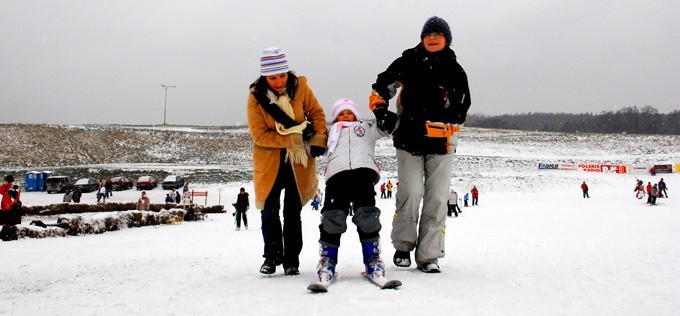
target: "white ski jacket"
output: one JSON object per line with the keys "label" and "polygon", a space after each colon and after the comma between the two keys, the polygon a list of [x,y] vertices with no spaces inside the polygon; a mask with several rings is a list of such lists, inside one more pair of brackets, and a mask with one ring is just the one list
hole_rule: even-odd
{"label": "white ski jacket", "polygon": [[358,124],[342,129],[335,149],[327,158],[327,163],[325,172],[325,176],[327,180],[341,171],[352,170],[360,168],[368,168],[374,170],[377,175],[375,184],[380,180],[380,167],[375,161],[375,144],[378,139],[389,134],[380,130],[374,122],[358,121]]}
{"label": "white ski jacket", "polygon": [[458,199],[458,194],[454,191],[452,191],[448,200],[448,204],[451,205],[457,205]]}

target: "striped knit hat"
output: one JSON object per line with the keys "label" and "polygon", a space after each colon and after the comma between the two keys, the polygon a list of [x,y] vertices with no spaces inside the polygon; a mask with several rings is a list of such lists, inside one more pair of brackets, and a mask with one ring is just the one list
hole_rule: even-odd
{"label": "striped knit hat", "polygon": [[288,72],[289,69],[285,53],[284,51],[277,47],[269,47],[263,51],[260,58],[261,64],[261,76],[267,76],[274,75]]}

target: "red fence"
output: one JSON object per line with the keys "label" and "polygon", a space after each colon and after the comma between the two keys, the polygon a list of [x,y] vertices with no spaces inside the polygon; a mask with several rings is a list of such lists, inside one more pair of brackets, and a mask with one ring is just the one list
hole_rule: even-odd
{"label": "red fence", "polygon": [[208,193],[207,191],[195,191],[193,190],[189,192],[184,193],[192,197],[192,201],[194,201],[194,197],[199,196],[205,196],[205,201],[204,205],[208,206],[207,205],[207,201]]}

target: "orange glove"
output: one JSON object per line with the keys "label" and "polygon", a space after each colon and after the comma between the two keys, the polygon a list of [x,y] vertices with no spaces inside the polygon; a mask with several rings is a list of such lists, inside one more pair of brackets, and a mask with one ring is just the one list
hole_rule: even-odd
{"label": "orange glove", "polygon": [[385,109],[387,108],[387,104],[383,98],[374,91],[373,91],[369,97],[369,108],[372,112],[378,109]]}

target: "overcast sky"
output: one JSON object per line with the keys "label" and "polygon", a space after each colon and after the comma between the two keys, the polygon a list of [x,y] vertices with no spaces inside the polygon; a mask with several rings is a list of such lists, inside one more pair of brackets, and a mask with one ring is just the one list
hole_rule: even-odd
{"label": "overcast sky", "polygon": [[625,107],[650,105],[665,113],[680,108],[680,18],[680,1],[584,1],[357,1],[270,1],[148,1],[142,0],[82,1],[0,0],[0,123],[106,124],[162,124],[163,120],[165,84],[178,86],[167,90],[167,124],[230,125],[244,123],[248,85],[259,76],[259,55],[266,46],[279,46],[287,53],[290,66],[298,75],[307,76],[311,87],[327,112],[337,98],[350,97],[368,114],[367,99],[376,76],[406,49],[416,45],[425,20],[435,14],[445,19],[452,28],[453,48],[469,77],[472,101],[470,112],[493,115],[532,112],[600,113]]}

